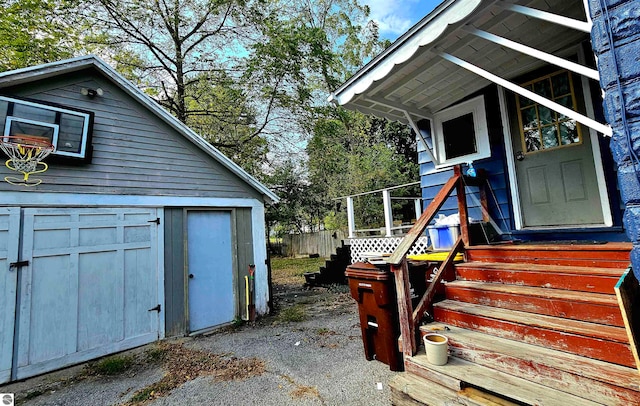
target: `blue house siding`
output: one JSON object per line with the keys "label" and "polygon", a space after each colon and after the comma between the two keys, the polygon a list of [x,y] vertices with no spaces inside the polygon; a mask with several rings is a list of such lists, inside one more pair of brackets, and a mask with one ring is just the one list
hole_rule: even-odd
{"label": "blue house siding", "polygon": [[[487,171],[490,188],[487,193],[490,215],[503,232],[510,232],[513,227],[513,215],[510,203],[511,199],[506,167],[502,127],[496,86],[489,86],[480,93],[469,96],[474,98],[480,94],[484,95],[491,152],[491,157],[473,162],[475,170],[483,169]],[[419,155],[423,208],[429,204],[447,181],[453,174],[453,169],[437,171],[428,153],[424,152],[424,146],[420,143],[422,149]],[[479,201],[478,187],[468,187],[467,190],[470,218],[482,220],[482,214],[476,201]],[[451,196],[443,206],[439,213],[446,215],[458,213],[456,192],[453,192]],[[477,199],[473,199],[470,195],[475,195]]]}

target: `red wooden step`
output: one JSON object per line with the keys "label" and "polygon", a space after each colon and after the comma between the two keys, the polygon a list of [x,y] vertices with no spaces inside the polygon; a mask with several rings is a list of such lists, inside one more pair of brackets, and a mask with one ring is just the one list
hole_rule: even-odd
{"label": "red wooden step", "polygon": [[610,242],[602,244],[540,244],[508,244],[488,246],[471,246],[466,249],[467,261],[497,262],[517,262],[550,265],[559,265],[613,268],[627,269],[630,261],[629,257],[632,246],[630,243],[619,243]]}
{"label": "red wooden step", "polygon": [[622,316],[615,296],[598,293],[579,292],[566,290],[468,281],[457,281],[446,284],[446,298],[452,300],[527,312],[615,326],[624,327]]}
{"label": "red wooden step", "polygon": [[498,371],[510,374],[529,381],[586,398],[601,404],[623,406],[640,404],[640,377],[637,370],[576,355],[493,336],[475,331],[437,323],[433,323],[420,327],[422,334],[436,331],[448,336],[451,355]]}
{"label": "red wooden step", "polygon": [[434,305],[434,317],[436,321],[483,332],[500,337],[521,341],[531,344],[547,347],[629,367],[635,367],[635,362],[630,349],[626,332],[624,328],[603,325],[553,317],[466,303],[445,300]]}
{"label": "red wooden step", "polygon": [[458,279],[519,285],[600,293],[613,294],[615,285],[624,271],[623,269],[541,265],[517,263],[502,263],[468,262],[455,265]]}

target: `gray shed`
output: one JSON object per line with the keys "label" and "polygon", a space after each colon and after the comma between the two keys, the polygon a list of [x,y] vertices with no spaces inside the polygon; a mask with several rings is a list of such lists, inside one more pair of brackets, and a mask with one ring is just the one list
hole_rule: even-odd
{"label": "gray shed", "polygon": [[248,316],[245,285],[250,264],[255,264],[255,307],[258,314],[267,313],[268,292],[264,212],[266,203],[278,201],[277,196],[170,114],[98,57],[86,56],[0,74],[0,123],[6,137],[19,127],[35,129],[50,135],[56,149],[46,160],[49,169],[36,175],[43,182],[30,188],[1,181],[16,174],[5,166],[0,169],[0,383],[20,379],[167,337],[204,331]]}

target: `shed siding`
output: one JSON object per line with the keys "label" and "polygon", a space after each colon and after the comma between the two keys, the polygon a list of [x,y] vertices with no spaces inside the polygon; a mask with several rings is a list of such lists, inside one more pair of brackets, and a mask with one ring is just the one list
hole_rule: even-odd
{"label": "shed siding", "polygon": [[[475,170],[483,169],[487,171],[491,188],[488,192],[489,208],[490,213],[495,222],[505,231],[513,229],[509,190],[505,159],[504,141],[498,101],[497,90],[495,86],[490,86],[479,93],[484,95],[488,129],[491,148],[491,157],[473,162]],[[420,171],[423,205],[423,209],[430,203],[450,177],[454,175],[452,170],[435,171],[435,166],[423,148],[419,155]],[[457,200],[455,190],[443,206],[439,213],[446,215],[457,213]],[[469,213],[472,218],[480,220],[482,216],[478,206],[472,198],[468,196]],[[466,189],[468,195],[474,194],[479,199],[477,187],[470,187]],[[474,93],[470,98],[479,95]]]}
{"label": "shed siding", "polygon": [[164,226],[165,244],[164,256],[165,270],[165,333],[167,337],[184,335],[187,330],[185,302],[184,247],[184,216],[182,208],[167,208],[165,211],[165,222]]}
{"label": "shed siding", "polygon": [[[2,93],[11,96],[25,97],[46,102],[51,102],[95,112],[93,134],[93,158],[91,164],[66,164],[52,163],[47,171],[37,176],[44,181],[37,189],[41,192],[97,193],[147,195],[213,197],[262,198],[259,193],[230,171],[213,159],[95,70],[86,70],[13,88],[3,88]],[[80,94],[81,87],[102,88],[105,95],[91,99]],[[1,182],[0,190],[15,190],[14,186]],[[2,167],[0,174],[6,176],[8,169]]]}
{"label": "shed siding", "polygon": [[254,260],[251,212],[251,208],[236,209],[236,227],[237,259],[238,268],[237,289],[239,301],[239,316],[244,319],[246,316],[246,293],[245,276],[249,276],[249,265],[254,264]]}

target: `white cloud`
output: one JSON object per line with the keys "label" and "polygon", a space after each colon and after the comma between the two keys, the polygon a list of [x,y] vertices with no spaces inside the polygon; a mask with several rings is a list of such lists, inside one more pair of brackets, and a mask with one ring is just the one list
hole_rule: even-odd
{"label": "white cloud", "polygon": [[434,8],[442,0],[363,0],[363,3],[368,5],[371,11],[370,18],[379,24],[381,37],[393,40],[406,31]]}

